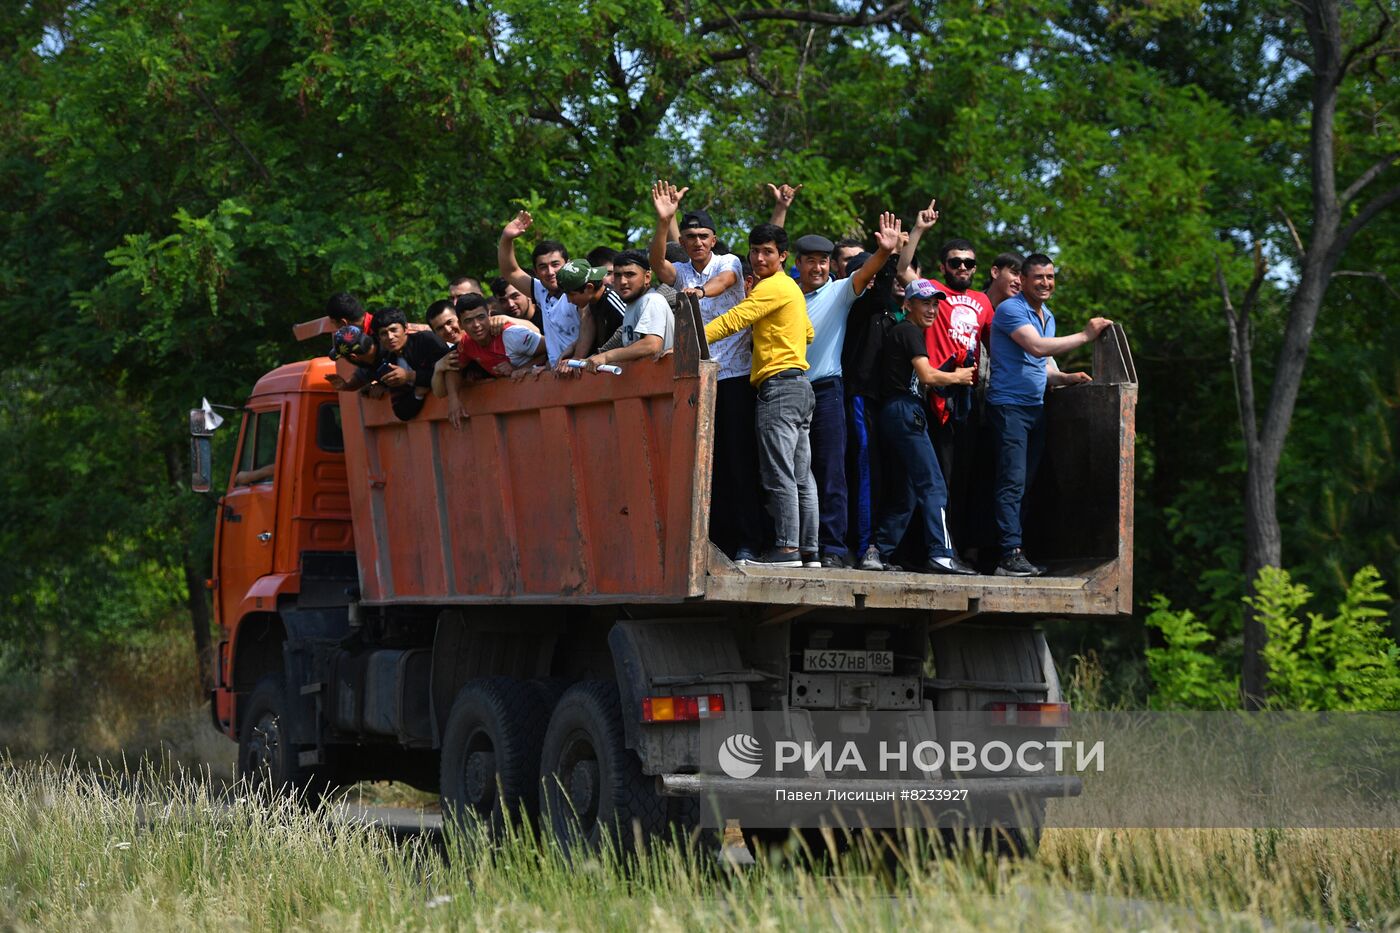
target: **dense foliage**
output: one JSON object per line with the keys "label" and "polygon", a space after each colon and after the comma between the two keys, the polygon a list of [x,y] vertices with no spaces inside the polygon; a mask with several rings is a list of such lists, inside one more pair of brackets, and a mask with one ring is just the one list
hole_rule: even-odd
{"label": "dense foliage", "polygon": [[[1256,584],[1255,595],[1245,597],[1259,615],[1269,636],[1265,654],[1268,667],[1270,705],[1278,709],[1313,711],[1367,711],[1400,709],[1400,645],[1385,633],[1386,605],[1391,601],[1375,568],[1367,565],[1352,577],[1331,618],[1317,612],[1299,613],[1314,599],[1311,590],[1278,568],[1265,568]],[[1157,596],[1145,624],[1160,631],[1165,646],[1148,648],[1146,658],[1152,685],[1151,706],[1155,709],[1223,709],[1238,703],[1238,660],[1208,649],[1216,639],[1191,610],[1173,610],[1165,598]]]}
{"label": "dense foliage", "polygon": [[[187,585],[207,568],[210,503],[182,492],[184,411],[202,397],[236,405],[264,369],[311,351],[292,342],[290,324],[315,316],[332,290],[421,310],[457,272],[489,273],[500,226],[521,205],[535,210],[539,234],[562,237],[574,250],[636,242],[649,226],[648,183],[660,175],[688,185],[732,241],[767,211],[765,182],[804,184],[788,223],[795,231],[864,232],[883,208],[909,216],[935,195],[944,214],[932,239],[967,235],[986,256],[1007,248],[1049,250],[1062,270],[1057,309],[1065,329],[1104,313],[1126,324],[1142,376],[1136,590],[1145,605],[1155,592],[1199,609],[1198,627],[1231,653],[1240,625],[1242,447],[1215,263],[1240,291],[1254,270],[1248,249],[1257,242],[1270,267],[1255,317],[1256,367],[1266,383],[1296,270],[1293,226],[1307,240],[1309,71],[1296,57],[1301,28],[1267,3],[924,2],[775,4],[610,0],[565,18],[542,0],[28,0],[0,15],[0,315],[25,342],[0,361],[6,400],[0,407],[0,638],[9,654],[34,659],[52,632],[65,647],[105,638],[183,609]],[[1400,580],[1394,450],[1400,439],[1396,268],[1400,266],[1400,225],[1393,210],[1379,214],[1350,247],[1325,302],[1279,482],[1286,564],[1323,597],[1336,597],[1363,563]],[[1344,176],[1400,150],[1394,58],[1379,55],[1357,70],[1341,93],[1335,153]],[[1146,628],[1096,632],[1113,665],[1138,663]],[[1365,37],[1394,15],[1393,2],[1344,7],[1347,34]],[[1375,184],[1394,186],[1393,166]]]}

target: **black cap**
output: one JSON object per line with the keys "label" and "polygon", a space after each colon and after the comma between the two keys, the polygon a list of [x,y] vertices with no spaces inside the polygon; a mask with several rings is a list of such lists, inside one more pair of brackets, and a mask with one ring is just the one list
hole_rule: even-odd
{"label": "black cap", "polygon": [[831,254],[835,247],[833,242],[825,237],[814,234],[807,234],[797,239],[794,244],[794,249],[799,256],[806,254],[819,253]]}
{"label": "black cap", "polygon": [[704,209],[685,213],[679,225],[680,230],[703,228],[712,232],[716,231],[715,225],[709,214]]}

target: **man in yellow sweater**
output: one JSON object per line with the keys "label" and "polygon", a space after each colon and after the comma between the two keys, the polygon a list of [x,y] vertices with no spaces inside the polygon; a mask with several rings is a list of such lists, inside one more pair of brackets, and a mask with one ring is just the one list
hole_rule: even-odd
{"label": "man in yellow sweater", "polygon": [[755,227],[749,235],[750,260],[757,282],[748,297],[706,325],[705,338],[710,344],[747,328],[752,330],[753,348],[750,381],[757,391],[755,418],[761,482],[767,497],[767,507],[775,526],[776,543],[751,563],[773,567],[821,566],[817,558],[819,513],[816,486],[811,469],[809,433],[816,398],[807,377],[807,346],[815,337],[802,291],[784,269],[789,249],[785,229],[768,222]]}

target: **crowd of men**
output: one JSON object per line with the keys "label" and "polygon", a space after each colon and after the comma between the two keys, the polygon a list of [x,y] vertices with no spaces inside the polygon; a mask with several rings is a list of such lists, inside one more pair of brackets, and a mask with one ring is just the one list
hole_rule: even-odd
{"label": "crowd of men", "polygon": [[410,323],[397,307],[368,313],[348,293],[332,296],[325,313],[337,323],[330,356],[355,366],[351,378],[327,377],[338,390],[388,395],[397,418],[415,418],[430,392],[444,398],[454,427],[464,419],[463,393],[471,382],[554,373],[558,376],[663,358],[673,350],[677,294],[695,296],[718,377],[714,432],[711,539],[740,565],[887,570],[902,564],[935,573],[974,574],[973,562],[993,564],[997,575],[1031,576],[1046,572],[1021,549],[1025,498],[1045,443],[1044,395],[1053,387],[1091,381],[1088,373],[1059,371],[1053,357],[1093,341],[1111,322],[1095,317],[1081,331],[1060,337],[1048,303],[1055,289],[1055,264],[1044,254],[1001,253],[993,261],[983,291],[972,288],[978,259],[970,241],[950,238],[939,248],[937,273],[923,277],[915,252],[940,215],[933,200],[906,233],[901,220],[887,211],[877,219],[872,252],[863,241],[806,234],[789,243],[785,217],[801,186],[769,185],[773,214],[749,233],[747,259],[719,243],[708,212],[680,208],[687,189],[657,180],[651,191],[657,222],[647,250],[598,248],[576,260],[559,241],[540,240],[531,251],[531,271],[520,268],[514,243],[533,226],[523,210],[502,230],[489,298],[475,277],[453,279],[447,297],[428,306],[423,324]]}

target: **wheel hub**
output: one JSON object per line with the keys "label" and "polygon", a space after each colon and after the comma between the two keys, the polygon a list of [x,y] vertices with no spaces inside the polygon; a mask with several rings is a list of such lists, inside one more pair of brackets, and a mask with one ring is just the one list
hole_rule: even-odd
{"label": "wheel hub", "polygon": [[492,750],[483,749],[471,751],[468,755],[465,766],[464,783],[467,804],[479,811],[489,811],[493,805],[496,788],[496,756]]}
{"label": "wheel hub", "polygon": [[598,812],[600,775],[596,760],[585,759],[576,762],[570,772],[568,784],[570,799],[574,810],[580,820],[586,825],[595,820]]}
{"label": "wheel hub", "polygon": [[280,744],[280,725],[278,717],[269,711],[263,714],[252,728],[250,736],[246,763],[249,772],[267,776],[271,774]]}

